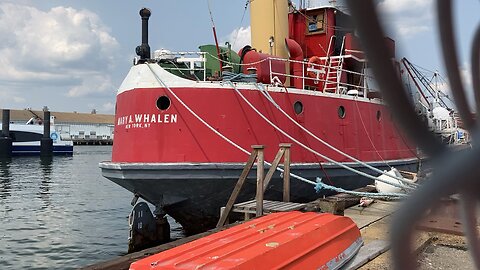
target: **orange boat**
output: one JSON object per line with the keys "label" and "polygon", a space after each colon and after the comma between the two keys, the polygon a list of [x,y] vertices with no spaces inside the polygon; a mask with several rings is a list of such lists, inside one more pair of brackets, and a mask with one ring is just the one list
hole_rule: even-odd
{"label": "orange boat", "polygon": [[305,213],[295,212],[274,213],[245,223],[143,259],[131,264],[130,270],[155,269],[296,269],[338,269],[350,260],[358,251],[363,243],[359,230],[355,223],[349,218],[330,214]]}

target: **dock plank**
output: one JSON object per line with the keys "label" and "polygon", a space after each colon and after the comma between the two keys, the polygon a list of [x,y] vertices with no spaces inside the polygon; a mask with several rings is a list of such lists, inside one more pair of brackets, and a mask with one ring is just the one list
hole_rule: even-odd
{"label": "dock plank", "polygon": [[[299,210],[304,209],[307,205],[302,203],[297,203],[277,201],[263,200],[263,208],[266,213],[281,212]],[[255,199],[250,201],[242,202],[234,205],[232,209],[233,212],[242,213],[250,213],[256,211],[256,203]]]}
{"label": "dock plank", "polygon": [[345,265],[342,269],[347,270],[354,270],[359,268],[375,258],[389,249],[389,242],[385,240],[375,240],[370,242],[363,246],[351,261]]}
{"label": "dock plank", "polygon": [[345,216],[350,218],[356,223],[359,228],[363,228],[369,225],[390,215],[396,210],[398,206],[398,202],[392,201],[376,201],[376,202],[365,208],[358,206],[351,207],[344,210]]}

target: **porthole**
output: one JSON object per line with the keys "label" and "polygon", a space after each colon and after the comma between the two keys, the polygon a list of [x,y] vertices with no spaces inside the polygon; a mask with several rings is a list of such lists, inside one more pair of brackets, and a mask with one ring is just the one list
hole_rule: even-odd
{"label": "porthole", "polygon": [[379,109],[376,114],[377,121],[380,121],[382,116],[381,113],[381,112]]}
{"label": "porthole", "polygon": [[160,96],[157,100],[156,105],[159,110],[166,110],[170,107],[171,103],[170,98],[166,96]]}
{"label": "porthole", "polygon": [[343,119],[344,117],[345,119],[346,112],[344,106],[340,106],[338,109],[338,116]]}
{"label": "porthole", "polygon": [[304,109],[302,102],[298,101],[296,101],[293,106],[294,108],[295,113],[298,115],[302,113]]}

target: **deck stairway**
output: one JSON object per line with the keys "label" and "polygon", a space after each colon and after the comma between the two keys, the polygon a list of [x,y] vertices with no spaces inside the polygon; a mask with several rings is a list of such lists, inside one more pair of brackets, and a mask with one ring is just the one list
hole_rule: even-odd
{"label": "deck stairway", "polygon": [[343,57],[330,57],[326,74],[326,77],[324,87],[324,92],[331,92],[333,93],[337,91],[341,77],[341,72],[343,64]]}

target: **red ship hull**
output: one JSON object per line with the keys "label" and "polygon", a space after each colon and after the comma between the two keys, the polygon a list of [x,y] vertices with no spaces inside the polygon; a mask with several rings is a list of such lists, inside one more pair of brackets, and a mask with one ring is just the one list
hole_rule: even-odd
{"label": "red ship hull", "polygon": [[[112,162],[211,162],[215,163],[232,162],[245,162],[248,156],[214,133],[196,118],[172,97],[170,108],[164,111],[157,110],[156,101],[159,96],[171,96],[166,88],[152,88],[148,89],[135,89],[118,94],[115,133],[115,141],[112,158]],[[401,134],[395,127],[385,106],[376,101],[348,96],[341,97],[310,91],[301,92],[292,90],[288,93],[280,88],[276,88],[277,92],[270,92],[276,103],[301,125],[336,148],[365,162],[373,161],[405,159],[414,157],[414,149],[408,146]],[[177,96],[204,120],[222,134],[246,150],[254,144],[266,145],[266,160],[272,160],[278,149],[278,143],[292,142],[264,120],[244,102],[232,88],[210,88],[171,88]],[[311,148],[339,162],[351,161],[313,138],[296,126],[267,100],[259,90],[244,90],[240,88],[241,93],[263,114],[284,131]],[[327,161],[294,144],[292,150],[292,163],[315,163]],[[295,114],[293,107],[296,101],[303,103],[303,111],[299,115]],[[345,114],[344,118],[339,117],[339,107],[344,107]]]}
{"label": "red ship hull", "polygon": [[[243,149],[250,150],[251,145],[265,145],[265,161],[272,161],[280,143],[292,143],[291,154],[292,172],[313,181],[317,177],[322,177],[326,183],[347,189],[352,189],[364,186],[372,181],[313,154],[281,133],[266,121],[243,100],[240,95],[244,96],[260,113],[300,143],[338,162],[373,175],[379,174],[330,149],[297,126],[270,102],[254,84],[237,84],[239,93],[226,82],[195,82],[175,81],[156,64],[155,72],[161,73],[169,88],[163,87],[150,77],[151,84],[145,84],[146,78],[136,79],[144,83],[131,85],[124,82],[117,96],[116,121],[112,161],[99,164],[104,176],[158,207],[178,221],[189,234],[212,228],[218,219],[220,207],[225,205],[242,170],[248,156],[225,139],[229,139]],[[336,148],[370,165],[382,170],[394,165],[397,169],[415,171],[418,165],[414,149],[408,145],[391,120],[389,112],[379,100],[360,97],[270,86],[268,92],[279,106],[299,124]],[[333,192],[326,190],[317,193],[312,185],[292,179],[291,188],[292,201],[303,202],[310,201]],[[277,172],[266,192],[265,199],[279,200],[282,195],[281,175]],[[253,172],[238,201],[251,199],[255,193],[255,176]],[[141,65],[134,66],[125,81],[129,82],[129,76],[154,72]],[[168,108],[160,110],[156,100],[163,96],[168,97],[170,101]],[[295,112],[294,107],[295,102],[302,102],[303,110]],[[211,126],[225,138],[214,133],[207,125]],[[204,122],[200,121],[191,111],[195,112]]]}

